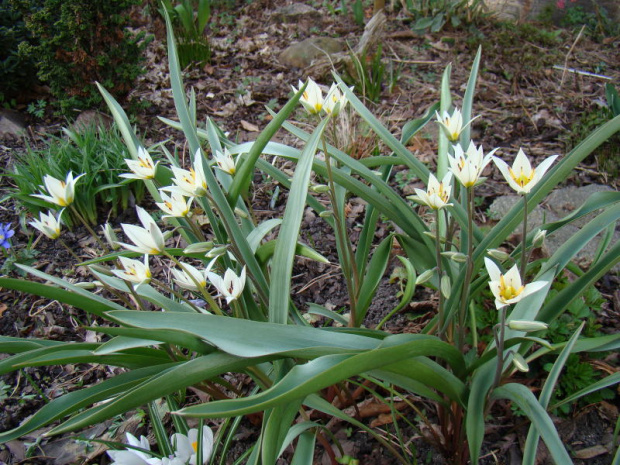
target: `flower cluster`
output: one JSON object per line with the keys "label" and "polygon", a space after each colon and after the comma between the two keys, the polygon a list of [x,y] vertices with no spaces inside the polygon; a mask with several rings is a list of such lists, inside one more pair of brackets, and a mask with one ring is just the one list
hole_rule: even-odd
{"label": "flower cluster", "polygon": [[[300,102],[305,109],[311,114],[319,114],[323,112],[329,116],[336,117],[348,102],[347,97],[343,94],[335,83],[332,84],[324,99],[322,91],[316,82],[309,78],[307,85],[301,97]],[[304,85],[302,81],[299,81],[298,88],[291,87],[296,94]]]}
{"label": "flower cluster", "polygon": [[[169,457],[160,458],[151,456],[150,451],[150,445],[146,437],[141,436],[139,440],[130,433],[126,433],[127,443],[132,447],[125,450],[117,451],[110,450],[107,453],[112,460],[112,465],[197,465],[198,437],[198,429],[190,429],[187,435],[176,433],[172,435],[171,440],[174,450],[174,455]],[[202,429],[202,454],[203,464],[208,463],[210,457],[213,449],[213,434],[210,428],[206,427]]]}

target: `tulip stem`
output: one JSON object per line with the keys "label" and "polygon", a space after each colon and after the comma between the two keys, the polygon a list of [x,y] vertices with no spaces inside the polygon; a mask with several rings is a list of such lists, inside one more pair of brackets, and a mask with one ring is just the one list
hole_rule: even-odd
{"label": "tulip stem", "polygon": [[337,248],[341,254],[342,270],[346,281],[350,304],[350,311],[349,326],[352,327],[356,326],[357,312],[357,301],[359,286],[359,277],[354,254],[346,233],[346,226],[342,223],[342,219],[336,193],[331,164],[331,159],[327,147],[326,138],[322,134],[322,139],[328,183],[330,197],[334,215],[334,227],[336,231],[337,242],[341,246]]}
{"label": "tulip stem", "polygon": [[440,339],[443,340],[444,338],[444,297],[441,289],[441,285],[443,270],[441,258],[441,234],[439,221],[440,215],[440,209],[434,209],[435,213],[435,229],[436,235],[435,246],[437,266],[438,278],[439,301],[438,306],[438,334]]}
{"label": "tulip stem", "polygon": [[72,249],[68,247],[66,243],[59,237],[57,239],[60,243],[67,251],[78,263],[82,261],[75,253]]}
{"label": "tulip stem", "polygon": [[106,244],[98,237],[97,233],[93,230],[85,219],[78,211],[73,204],[70,204],[69,207],[72,213],[78,218],[93,237],[98,244],[102,249],[105,254],[109,254],[109,250]]}
{"label": "tulip stem", "polygon": [[473,256],[474,249],[473,244],[474,239],[473,230],[474,202],[474,188],[472,186],[467,188],[467,211],[468,215],[467,238],[467,256],[465,280],[462,288],[461,303],[459,311],[459,317],[457,333],[458,337],[457,342],[458,349],[463,353],[463,347],[465,343],[465,324],[470,287],[474,267]]}
{"label": "tulip stem", "polygon": [[506,308],[505,306],[499,309],[499,317],[498,328],[496,325],[495,336],[497,352],[497,364],[493,387],[498,387],[500,383],[503,370],[504,362],[504,344],[506,321]]}
{"label": "tulip stem", "polygon": [[527,266],[527,227],[528,209],[527,194],[523,194],[524,204],[523,210],[524,214],[522,236],[521,264],[520,269],[521,278],[525,283],[525,278]]}

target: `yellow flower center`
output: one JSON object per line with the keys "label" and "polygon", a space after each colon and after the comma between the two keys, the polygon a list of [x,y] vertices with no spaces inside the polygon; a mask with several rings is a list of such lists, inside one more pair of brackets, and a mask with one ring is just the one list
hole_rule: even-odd
{"label": "yellow flower center", "polygon": [[504,275],[500,275],[500,286],[499,293],[502,298],[505,301],[511,300],[521,294],[524,289],[524,286],[520,286],[517,290],[511,285],[507,284],[505,280]]}
{"label": "yellow flower center", "polygon": [[150,160],[143,158],[139,157],[138,162],[139,160],[139,166],[143,168],[153,169],[153,166]]}
{"label": "yellow flower center", "polygon": [[532,181],[536,172],[533,168],[529,174],[529,175],[525,173],[523,169],[521,169],[518,175],[510,167],[509,172],[514,181],[520,186],[523,187]]}
{"label": "yellow flower center", "polygon": [[191,443],[191,446],[194,452],[197,453],[198,442],[196,441],[195,441]]}
{"label": "yellow flower center", "polygon": [[436,190],[433,188],[429,189],[428,194],[430,197],[434,194],[436,194],[442,201],[447,202],[449,199],[449,195],[448,197],[447,193],[444,188],[443,183],[439,183],[438,189]]}

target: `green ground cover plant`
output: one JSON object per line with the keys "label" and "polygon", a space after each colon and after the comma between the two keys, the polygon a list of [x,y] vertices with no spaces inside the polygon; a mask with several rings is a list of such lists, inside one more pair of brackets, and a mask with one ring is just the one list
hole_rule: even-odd
{"label": "green ground cover plant", "polygon": [[[99,87],[127,145],[129,176],[142,182],[167,219],[164,224],[138,206],[139,225],[123,224],[124,243],[108,232],[105,238],[118,250],[86,263],[97,282],[77,285],[27,266],[20,267],[45,283],[0,277],[0,286],[44,296],[81,308],[99,323],[89,328],[109,337],[101,343],[65,343],[49,340],[0,337],[0,351],[11,355],[0,362],[0,374],[30,366],[70,363],[98,363],[126,368],[123,373],[52,400],[15,429],[0,433],[2,443],[58,421],[47,435],[75,431],[147,404],[159,449],[151,452],[148,441],[128,436],[128,454],[142,453],[154,463],[189,463],[187,442],[195,442],[193,463],[223,463],[244,414],[262,413],[259,437],[239,461],[250,464],[272,465],[293,444],[292,464],[312,464],[318,441],[334,461],[352,461],[331,449],[329,428],[316,412],[347,422],[384,446],[398,463],[413,464],[417,460],[399,431],[394,442],[335,405],[332,398],[371,394],[392,406],[396,397],[412,393],[426,399],[430,412],[413,407],[425,429],[392,410],[395,422],[407,422],[454,464],[478,463],[488,416],[497,403],[512,402],[531,422],[522,463],[533,464],[540,437],[557,463],[573,462],[547,412],[620,382],[620,373],[605,377],[557,401],[553,397],[561,372],[572,354],[618,350],[620,335],[581,337],[583,323],[566,340],[552,343],[545,339],[547,328],[620,260],[620,244],[607,242],[591,267],[547,301],[551,285],[582,247],[620,218],[620,193],[611,191],[596,194],[566,218],[530,231],[526,216],[594,150],[620,129],[620,116],[604,123],[562,159],[552,156],[534,167],[521,149],[511,165],[470,141],[473,103],[481,52],[475,57],[460,111],[453,106],[448,66],[439,85],[441,98],[422,118],[405,123],[400,140],[390,133],[337,75],[327,93],[312,80],[299,84],[288,102],[253,142],[235,144],[210,119],[199,125],[194,93],[184,91],[174,37],[168,20],[170,74],[178,121],[163,120],[183,132],[193,160],[187,170],[161,146],[165,159],[156,163],[139,141],[122,108],[103,87]],[[294,257],[327,260],[299,239],[303,214],[307,206],[326,219],[336,238],[338,261],[346,283],[350,306],[342,314],[314,305],[312,309],[340,324],[320,327],[311,326],[290,298]],[[436,314],[419,334],[389,334],[380,328],[364,328],[365,317],[398,242],[402,251],[396,258],[406,273],[400,302],[387,312],[386,320],[411,302],[417,286],[427,286],[436,293],[439,303]],[[522,199],[485,235],[474,222],[475,193],[484,167],[493,162]],[[357,160],[345,153],[335,125],[347,111],[355,112],[386,147],[385,152]],[[279,183],[288,193],[283,216],[261,221],[254,217],[249,201],[255,170]],[[593,218],[541,265],[530,262],[531,251],[548,235],[593,211]],[[432,172],[403,145],[427,124],[440,125],[436,170]],[[498,324],[486,329],[494,335],[484,349],[472,343],[477,327],[469,304],[489,289],[488,312],[496,312]],[[556,358],[537,395],[518,381],[520,372],[544,355]],[[404,165],[427,186],[405,200],[388,184],[394,167]],[[345,209],[349,194],[366,201],[362,232],[354,245],[348,230]],[[171,413],[177,437],[169,438],[156,404],[163,399]],[[497,250],[523,221],[522,243],[502,256]],[[243,373],[253,379],[247,396],[229,382],[228,373]],[[171,280],[154,276],[149,266],[154,255],[169,266]],[[271,140],[283,128],[302,141],[302,149]],[[376,244],[373,238],[381,220],[392,222],[395,232]],[[82,171],[55,196],[70,206],[69,184],[79,193]],[[313,123],[307,132],[291,119],[301,104]],[[262,156],[279,157],[295,164],[292,177]],[[187,405],[185,392],[191,385],[211,400]],[[223,420],[210,448],[209,419]],[[202,420],[197,430],[187,430],[186,417]],[[184,247],[168,247],[170,235],[183,239]],[[430,425],[429,412],[438,418],[439,429]],[[87,287],[104,288],[113,299]]]}
{"label": "green ground cover plant", "polygon": [[143,185],[136,183],[127,184],[119,175],[125,170],[126,148],[118,130],[114,128],[108,129],[91,125],[71,129],[65,128],[63,136],[58,137],[50,136],[45,146],[39,149],[29,149],[16,157],[13,165],[2,172],[3,176],[9,177],[16,187],[8,195],[17,201],[17,205],[26,213],[36,215],[43,210],[54,206],[53,202],[46,201],[32,195],[39,193],[45,182],[45,176],[51,176],[58,179],[65,179],[67,173],[85,173],[73,204],[74,211],[66,211],[62,220],[69,226],[81,222],[79,215],[90,225],[97,225],[100,219],[109,215],[115,216],[131,204],[141,201],[145,191]]}

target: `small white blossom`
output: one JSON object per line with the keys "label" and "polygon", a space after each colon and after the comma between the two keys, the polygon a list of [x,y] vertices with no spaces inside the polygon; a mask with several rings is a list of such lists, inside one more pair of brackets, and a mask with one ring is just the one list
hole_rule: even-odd
{"label": "small white blossom", "polygon": [[546,281],[537,281],[523,286],[517,265],[513,266],[509,271],[503,274],[495,263],[490,259],[485,257],[485,264],[490,279],[489,286],[495,298],[495,305],[498,310],[505,306],[517,303],[527,296],[541,289],[548,284]]}
{"label": "small white blossom", "polygon": [[150,155],[143,147],[139,147],[138,152],[138,160],[128,159],[124,160],[132,172],[119,175],[122,177],[132,179],[140,179],[144,180],[151,179],[155,177],[156,168],[158,163],[154,163]]}
{"label": "small white blossom", "polygon": [[38,186],[42,189],[46,189],[49,195],[37,194],[33,194],[34,197],[40,198],[46,201],[60,206],[65,207],[73,203],[75,195],[75,187],[77,180],[86,174],[82,174],[74,178],[72,172],[69,172],[65,180],[59,180],[51,176],[47,175],[44,176],[44,182],[45,186]]}
{"label": "small white blossom", "polygon": [[510,187],[518,193],[523,195],[530,192],[542,178],[551,165],[558,156],[554,155],[545,159],[536,169],[532,168],[529,160],[521,148],[517,155],[511,168],[507,163],[495,156],[493,159],[496,165],[508,183]]}

